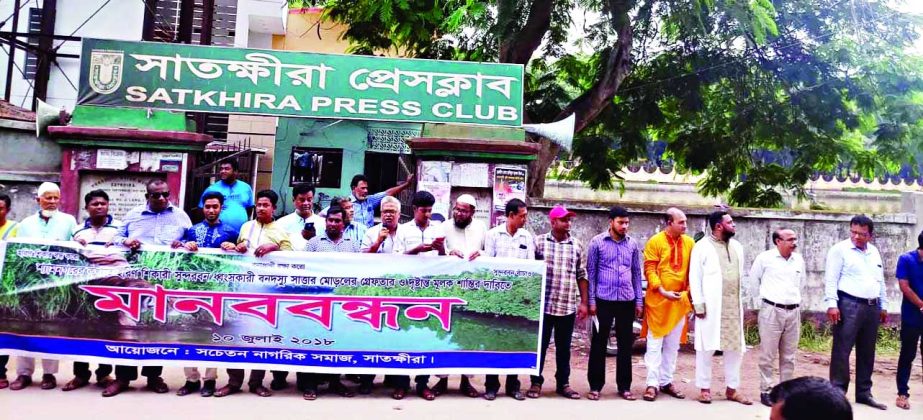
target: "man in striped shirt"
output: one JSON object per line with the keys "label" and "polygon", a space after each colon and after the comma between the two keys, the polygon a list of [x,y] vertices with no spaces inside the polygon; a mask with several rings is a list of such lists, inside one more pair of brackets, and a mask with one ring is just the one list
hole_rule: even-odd
{"label": "man in striped shirt", "polygon": [[584,263],[583,244],[570,234],[571,220],[576,215],[562,206],[555,206],[549,213],[551,232],[535,237],[535,257],[546,262],[545,306],[543,311],[540,368],[539,375],[531,377],[531,385],[527,393],[528,398],[539,398],[544,380],[542,373],[548,347],[553,333],[556,346],[556,393],[570,399],[579,399],[581,395],[569,386],[570,366],[570,351],[575,318],[585,319],[587,315],[587,272]]}
{"label": "man in striped shirt", "polygon": [[590,241],[587,254],[587,271],[589,283],[589,314],[598,316],[598,328],[593,334],[587,375],[590,386],[588,399],[598,400],[605,381],[605,361],[607,344],[614,320],[618,347],[616,378],[618,395],[625,400],[636,400],[630,390],[631,382],[631,350],[634,341],[633,322],[635,318],[640,318],[643,310],[643,296],[641,288],[642,268],[640,247],[628,234],[629,214],[624,208],[616,206],[609,209],[609,231],[597,235]]}
{"label": "man in striped shirt", "polygon": [[[531,259],[535,258],[534,240],[530,232],[524,229],[527,213],[526,203],[518,199],[512,199],[506,205],[505,211],[506,223],[489,230],[490,245],[486,247],[485,256],[492,257]],[[521,384],[517,375],[507,375],[505,391],[508,396],[520,401],[525,399],[521,389]],[[500,387],[499,375],[486,375],[484,399],[494,400]],[[459,203],[465,206],[464,195],[459,197]],[[470,214],[474,213],[474,204],[469,204],[471,208]],[[474,256],[471,258],[478,256],[471,251],[466,251]],[[469,201],[474,201],[472,196]]]}

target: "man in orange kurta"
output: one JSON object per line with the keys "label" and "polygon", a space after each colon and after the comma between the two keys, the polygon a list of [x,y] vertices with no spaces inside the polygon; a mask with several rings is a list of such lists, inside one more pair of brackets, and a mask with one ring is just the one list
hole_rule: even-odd
{"label": "man in orange kurta", "polygon": [[665,229],[648,240],[644,250],[644,272],[648,283],[645,301],[645,311],[642,335],[646,334],[647,342],[647,350],[645,356],[645,364],[647,368],[647,387],[642,397],[648,401],[653,401],[660,392],[679,398],[686,398],[672,383],[678,351],[681,344],[686,342],[687,328],[687,317],[692,308],[689,296],[689,286],[688,273],[691,251],[694,244],[693,239],[685,234],[687,227],[685,214],[677,208],[669,208],[664,218]]}

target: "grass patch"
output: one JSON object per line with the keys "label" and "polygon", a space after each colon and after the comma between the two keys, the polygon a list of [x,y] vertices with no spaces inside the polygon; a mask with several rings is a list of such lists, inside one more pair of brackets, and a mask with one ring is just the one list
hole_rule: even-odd
{"label": "grass patch", "polygon": [[[799,342],[799,349],[810,352],[830,354],[832,347],[832,332],[828,324],[809,321],[803,321],[801,328],[801,334]],[[900,349],[900,340],[899,325],[881,326],[878,331],[878,338],[876,344],[876,356],[898,356]],[[746,344],[752,346],[758,346],[760,342],[758,327],[756,324],[749,324],[744,327]]]}

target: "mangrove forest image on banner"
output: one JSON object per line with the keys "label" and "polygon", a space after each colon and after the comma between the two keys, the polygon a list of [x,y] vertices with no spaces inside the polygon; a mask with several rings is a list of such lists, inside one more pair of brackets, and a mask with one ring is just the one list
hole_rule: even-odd
{"label": "mangrove forest image on banner", "polygon": [[545,264],[540,261],[488,258],[466,261],[459,258],[369,254],[277,252],[260,258],[205,248],[195,253],[163,247],[146,247],[135,253],[120,247],[81,246],[71,242],[0,241],[0,352],[83,360],[112,360],[121,364],[197,365],[350,373],[537,373]]}

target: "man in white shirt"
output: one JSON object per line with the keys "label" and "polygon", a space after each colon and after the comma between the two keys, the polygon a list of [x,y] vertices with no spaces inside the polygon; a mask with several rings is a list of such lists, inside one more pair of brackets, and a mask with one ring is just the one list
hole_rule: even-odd
{"label": "man in white shirt", "polygon": [[[14,236],[18,238],[29,238],[59,241],[65,241],[69,240],[76,226],[76,221],[74,217],[58,210],[61,194],[60,188],[54,183],[46,182],[39,185],[36,200],[40,207],[39,211],[23,220],[15,229]],[[35,359],[30,357],[17,357],[17,379],[10,384],[10,390],[21,390],[31,385],[35,366]],[[58,370],[58,360],[42,359],[43,374],[41,384],[42,389],[47,390],[55,388],[57,384],[54,376]]]}
{"label": "man in white shirt", "polygon": [[397,242],[406,255],[445,255],[445,237],[442,229],[431,221],[432,208],[435,203],[434,195],[426,191],[419,191],[414,194],[412,201],[414,219],[399,226],[397,237]]}
{"label": "man in white shirt", "polygon": [[442,224],[444,230],[443,235],[446,239],[445,245],[447,254],[464,259],[472,260],[478,257],[483,250],[487,229],[483,222],[473,219],[477,203],[475,198],[469,194],[461,194],[457,199],[452,211],[453,217],[451,223]]}
{"label": "man in white shirt", "polygon": [[762,301],[759,313],[758,324],[760,336],[760,402],[770,408],[772,404],[769,394],[773,385],[773,362],[778,354],[779,360],[780,383],[793,378],[795,357],[800,336],[801,314],[800,310],[801,290],[805,280],[805,264],[801,254],[794,252],[797,247],[797,235],[793,230],[783,228],[772,232],[772,240],[777,248],[764,251],[755,258],[748,276],[759,285],[759,295]]}
{"label": "man in white shirt", "polygon": [[886,411],[887,406],[875,401],[871,393],[875,349],[879,326],[887,321],[886,298],[882,260],[878,250],[871,242],[874,227],[871,219],[863,214],[852,218],[850,222],[850,239],[839,242],[828,250],[825,271],[825,299],[829,308],[827,312],[829,321],[833,323],[833,343],[830,366],[830,381],[846,394],[850,380],[850,355],[855,345],[856,351],[856,402]]}
{"label": "man in white shirt", "polygon": [[293,249],[298,250],[303,250],[310,239],[320,230],[325,229],[325,219],[313,212],[313,207],[315,192],[314,186],[298,185],[292,191],[295,211],[278,219],[276,223],[289,234],[290,239]]}
{"label": "man in white shirt", "polygon": [[401,203],[397,198],[390,196],[385,196],[380,204],[381,218],[382,222],[368,229],[361,243],[360,252],[367,253],[381,253],[386,254],[403,252],[402,248],[397,244],[397,237],[398,225],[401,209]]}

